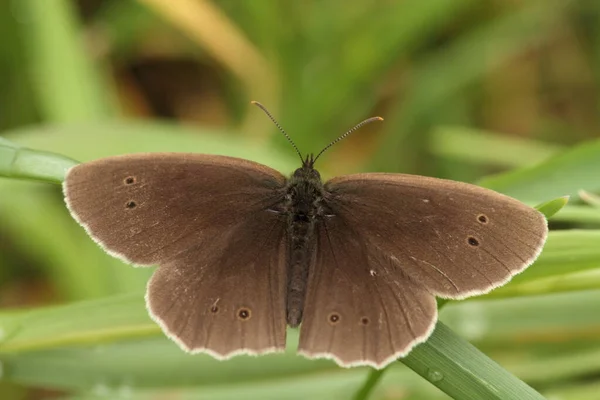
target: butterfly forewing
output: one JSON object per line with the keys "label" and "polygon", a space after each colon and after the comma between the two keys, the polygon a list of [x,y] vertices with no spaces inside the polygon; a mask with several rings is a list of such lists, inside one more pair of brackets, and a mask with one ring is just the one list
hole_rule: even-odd
{"label": "butterfly forewing", "polygon": [[282,200],[285,178],[276,171],[259,164],[235,158],[196,154],[153,153],[110,157],[78,165],[69,170],[64,185],[65,200],[73,216],[102,247],[110,253],[128,262],[141,265],[158,264],[193,246],[214,234],[226,232],[242,220]]}
{"label": "butterfly forewing", "polygon": [[349,226],[358,227],[362,240],[369,248],[382,254],[392,261],[398,270],[408,275],[436,295],[449,298],[462,298],[485,293],[505,283],[513,276],[523,270],[535,260],[541,251],[547,235],[547,222],[542,214],[516,200],[493,191],[469,184],[419,176],[396,174],[357,174],[332,179],[325,186],[327,203],[335,217],[344,220]]}

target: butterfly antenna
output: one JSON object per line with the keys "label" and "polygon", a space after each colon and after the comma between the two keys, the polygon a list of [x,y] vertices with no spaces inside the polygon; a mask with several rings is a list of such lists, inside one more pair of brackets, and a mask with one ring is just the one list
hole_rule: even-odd
{"label": "butterfly antenna", "polygon": [[305,161],[304,160],[297,146],[271,114],[262,104],[256,101],[251,101],[251,103],[255,105],[265,112],[264,113],[272,120],[272,121],[280,131],[286,138],[291,144],[296,151],[303,163]]}
{"label": "butterfly antenna", "polygon": [[383,117],[375,116],[377,117],[372,117],[365,120],[359,123],[358,124],[330,143],[324,148],[318,154],[314,159],[315,162],[326,150],[327,150],[332,146],[363,126],[369,123],[376,121],[383,121]]}

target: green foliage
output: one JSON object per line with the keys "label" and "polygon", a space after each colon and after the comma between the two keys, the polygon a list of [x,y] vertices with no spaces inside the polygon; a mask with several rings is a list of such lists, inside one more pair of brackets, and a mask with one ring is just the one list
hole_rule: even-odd
{"label": "green foliage", "polygon": [[539,211],[543,213],[547,219],[553,216],[565,206],[568,202],[570,196],[563,196],[546,202],[545,202],[535,207],[539,210]]}
{"label": "green foliage", "polygon": [[[0,179],[0,304],[19,304],[0,310],[0,398],[10,400],[25,397],[32,386],[64,390],[66,398],[197,399],[403,398],[408,399],[537,399],[542,397],[584,400],[597,398],[600,353],[598,304],[600,300],[600,211],[596,201],[600,188],[599,95],[600,82],[600,3],[583,0],[540,0],[511,3],[464,0],[367,1],[285,2],[229,0],[194,2],[219,13],[228,24],[217,20],[199,36],[148,0],[104,0],[84,19],[76,13],[87,6],[73,0],[13,0],[0,3],[0,176],[13,179]],[[327,152],[321,168],[328,175],[369,170],[412,172],[475,182],[539,207],[548,218],[551,230],[546,247],[536,263],[505,286],[479,298],[444,304],[434,335],[405,358],[379,373],[366,368],[340,369],[329,361],[310,361],[294,355],[298,332],[290,329],[286,354],[236,358],[222,363],[204,355],[189,356],[168,340],[149,318],[143,305],[143,292],[152,268],[134,269],[104,254],[67,214],[58,184],[74,163],[117,154],[152,151],[189,151],[247,157],[288,173],[299,163],[292,149],[271,123],[246,101],[265,102],[304,152],[315,152],[364,117],[381,114],[386,122],[367,126]],[[152,116],[152,100],[167,101],[172,92],[141,101],[143,89],[131,95],[136,68],[155,59],[188,61],[217,72],[219,95],[207,94],[201,103],[178,99],[176,116],[197,103],[213,111],[213,102],[226,110],[217,129],[212,119],[191,125]],[[244,59],[249,72],[265,67],[268,73],[244,78],[231,65],[239,49],[222,46],[238,35],[263,64]],[[24,301],[11,300],[11,292],[32,299],[36,289],[14,290],[30,283],[33,276],[52,292],[48,299]],[[162,75],[168,82],[180,79],[177,73]],[[553,111],[558,103],[567,111]]]}

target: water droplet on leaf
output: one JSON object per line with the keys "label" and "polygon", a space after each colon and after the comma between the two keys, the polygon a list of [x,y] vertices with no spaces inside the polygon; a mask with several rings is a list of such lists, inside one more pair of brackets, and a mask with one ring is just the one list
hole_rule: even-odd
{"label": "water droplet on leaf", "polygon": [[427,377],[430,382],[437,382],[441,381],[444,377],[444,376],[440,371],[433,369],[429,369],[427,373]]}

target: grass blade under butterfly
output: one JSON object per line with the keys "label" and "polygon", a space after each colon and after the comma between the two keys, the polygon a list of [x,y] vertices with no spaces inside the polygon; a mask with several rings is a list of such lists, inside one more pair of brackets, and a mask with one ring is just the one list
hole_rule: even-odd
{"label": "grass blade under butterfly", "polygon": [[442,323],[438,322],[435,332],[426,343],[415,348],[402,362],[443,391],[455,399],[518,400],[540,400],[545,399],[542,395],[507,371],[480,351],[474,346],[456,334]]}

